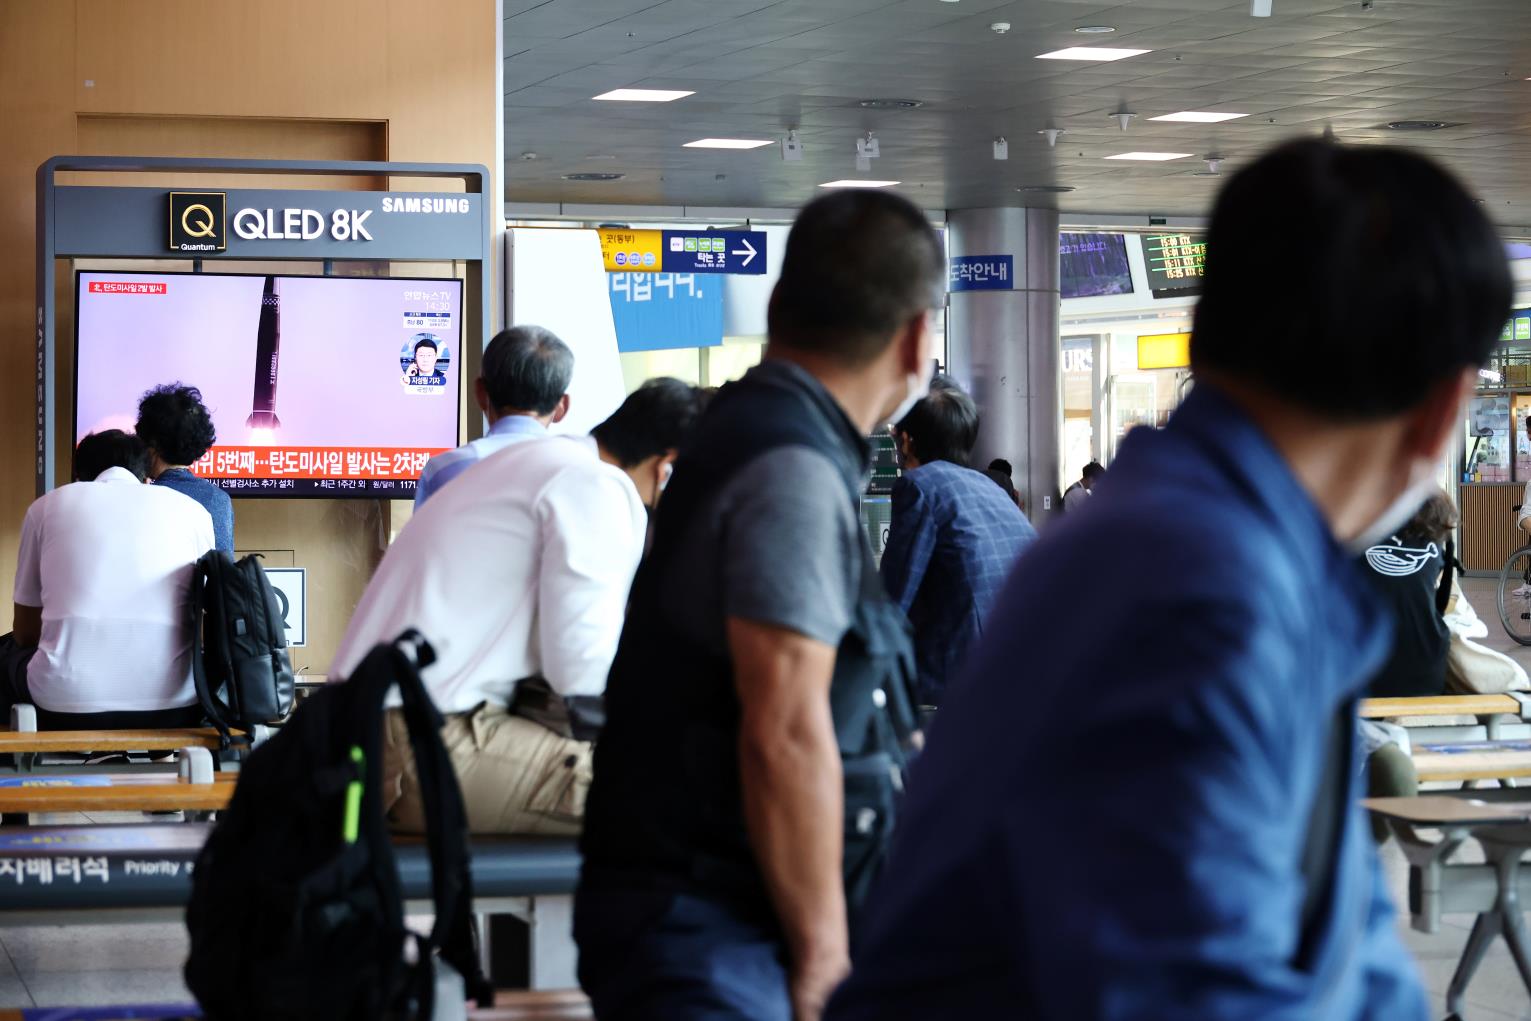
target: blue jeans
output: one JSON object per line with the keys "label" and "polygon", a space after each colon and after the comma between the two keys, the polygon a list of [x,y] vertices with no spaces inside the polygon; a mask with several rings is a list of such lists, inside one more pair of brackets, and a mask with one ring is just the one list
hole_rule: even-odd
{"label": "blue jeans", "polygon": [[772,919],[736,909],[727,904],[691,894],[664,892],[590,882],[587,877],[575,899],[574,933],[579,949],[579,979],[600,1021],[735,1021],[793,1021],[787,984],[786,953]]}

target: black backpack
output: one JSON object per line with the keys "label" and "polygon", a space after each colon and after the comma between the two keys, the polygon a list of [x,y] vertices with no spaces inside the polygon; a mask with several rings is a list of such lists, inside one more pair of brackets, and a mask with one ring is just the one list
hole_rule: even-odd
{"label": "black backpack", "polygon": [[[435,658],[429,646],[412,630],[392,644],[375,647],[345,683],[327,685],[305,700],[276,735],[255,749],[243,768],[234,796],[196,861],[187,920],[191,947],[184,978],[210,1021],[427,1021],[434,1009],[436,953],[463,977],[466,993],[488,1007],[494,995],[481,973],[471,925],[472,896],[465,814],[457,781],[438,731],[442,722],[417,672]],[[429,938],[405,928],[400,881],[381,802],[383,702],[393,684],[398,683],[425,807],[435,918]],[[416,945],[412,963],[405,958],[408,943]]]}
{"label": "black backpack", "polygon": [[286,650],[284,617],[276,594],[262,568],[258,553],[235,561],[225,552],[213,549],[201,557],[194,567],[189,605],[192,613],[192,667],[198,698],[209,723],[220,731],[226,748],[235,729],[250,731],[253,727],[278,721],[292,710],[295,682]]}

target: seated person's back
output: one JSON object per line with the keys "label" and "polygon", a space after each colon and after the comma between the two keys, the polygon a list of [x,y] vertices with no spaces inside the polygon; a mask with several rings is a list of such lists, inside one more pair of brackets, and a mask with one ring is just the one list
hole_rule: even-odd
{"label": "seated person's back", "polygon": [[1361,559],[1379,600],[1393,624],[1393,645],[1387,661],[1375,676],[1367,693],[1371,697],[1413,697],[1445,694],[1450,634],[1443,619],[1446,599],[1441,598],[1441,578],[1448,565],[1446,542],[1455,526],[1456,512],[1448,495],[1438,490],[1393,537],[1368,549]]}
{"label": "seated person's back", "polygon": [[[0,693],[6,703],[28,700],[52,714],[153,713],[197,705],[191,674],[188,601],[193,564],[215,544],[211,518],[201,506],[175,491],[141,484],[147,458],[137,438],[114,430],[85,438],[77,455],[77,472],[83,480],[47,493],[32,504],[24,519],[14,594],[18,623],[29,613],[37,623],[36,649],[20,668],[25,689]],[[27,648],[31,637],[18,628],[16,644]]]}
{"label": "seated person's back", "polygon": [[198,388],[177,383],[152,388],[141,397],[135,432],[147,449],[149,457],[148,476],[158,485],[183,494],[201,505],[212,518],[217,548],[232,555],[234,551],[234,516],[231,499],[222,488],[192,472],[189,467],[203,457],[216,441],[216,430]]}

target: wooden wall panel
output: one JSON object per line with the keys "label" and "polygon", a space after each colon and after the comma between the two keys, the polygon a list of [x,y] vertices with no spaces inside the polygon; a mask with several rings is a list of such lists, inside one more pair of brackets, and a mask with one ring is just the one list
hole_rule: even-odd
{"label": "wooden wall panel", "polygon": [[1462,527],[1462,548],[1460,558],[1466,571],[1498,571],[1511,552],[1527,541],[1528,536],[1516,528],[1513,506],[1521,502],[1525,486],[1518,484],[1476,484],[1461,486],[1460,492]]}
{"label": "wooden wall panel", "polygon": [[[32,497],[34,184],[37,165],[54,154],[97,154],[401,160],[485,164],[495,172],[497,20],[493,0],[215,0],[0,0],[0,121],[6,125],[7,145],[0,149],[0,359],[29,371],[0,375],[0,598],[8,600],[21,518]],[[272,551],[278,562],[309,567],[309,647],[294,654],[295,667],[321,674],[391,531],[389,507],[374,501],[236,501],[238,548]],[[384,182],[361,178],[198,178],[201,185],[325,188],[443,187],[439,182]],[[73,288],[60,264],[59,387],[67,399]],[[169,175],[139,175],[111,182],[161,186],[180,182]],[[60,402],[60,437],[69,441],[68,401]],[[399,267],[398,273],[451,272],[452,267]],[[283,272],[318,272],[317,264],[288,264]],[[141,268],[190,268],[168,259]],[[9,606],[0,602],[0,632],[9,625]],[[83,184],[103,175],[76,175]]]}

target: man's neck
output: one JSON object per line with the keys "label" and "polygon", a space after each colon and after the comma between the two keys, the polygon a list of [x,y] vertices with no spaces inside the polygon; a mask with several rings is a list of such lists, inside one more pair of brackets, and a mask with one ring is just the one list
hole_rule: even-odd
{"label": "man's neck", "polygon": [[798,366],[814,376],[829,393],[862,435],[870,435],[881,422],[887,400],[886,388],[870,373],[848,370],[838,361],[813,353],[777,344],[768,344],[764,356],[765,360],[789,362]]}
{"label": "man's neck", "polygon": [[552,415],[540,415],[531,411],[505,410],[491,410],[485,413],[490,429],[503,420],[520,417],[529,419],[546,428],[551,421]]}
{"label": "man's neck", "polygon": [[157,454],[152,454],[148,473],[149,479],[157,479],[166,472],[177,469],[185,468],[185,466],[168,464]]}

